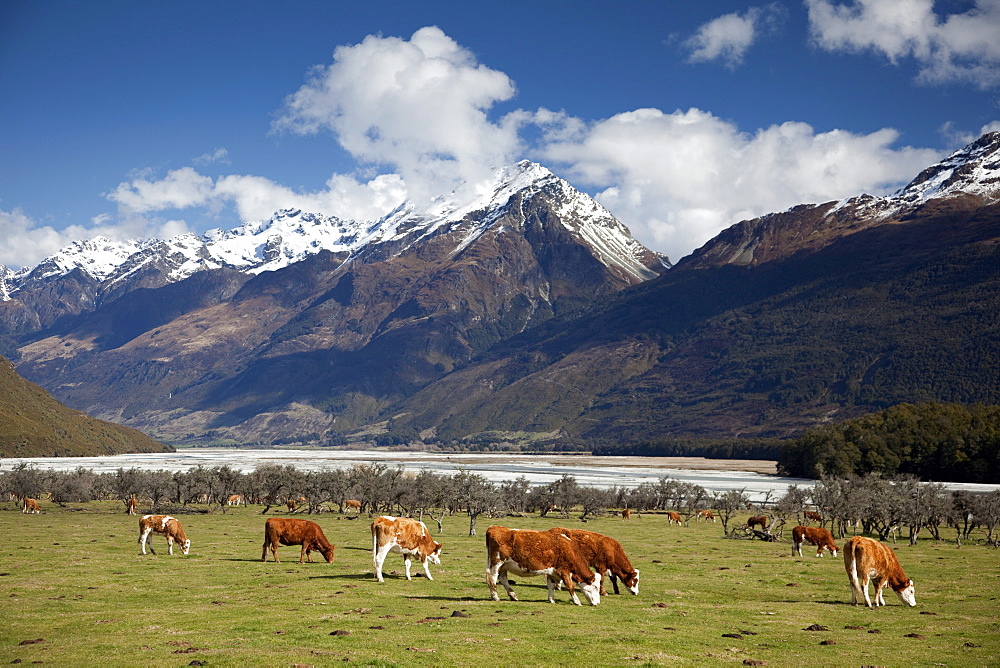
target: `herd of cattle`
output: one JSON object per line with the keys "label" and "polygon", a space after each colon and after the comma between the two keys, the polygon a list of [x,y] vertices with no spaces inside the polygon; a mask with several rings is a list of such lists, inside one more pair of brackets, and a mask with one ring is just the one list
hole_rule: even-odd
{"label": "herd of cattle", "polygon": [[[492,525],[486,532],[486,578],[492,600],[499,601],[497,585],[501,583],[511,600],[518,600],[507,576],[546,576],[549,601],[553,604],[556,585],[565,587],[573,603],[580,605],[575,589],[580,588],[591,605],[598,605],[606,592],[604,582],[611,580],[615,594],[619,593],[618,580],[634,595],[638,594],[639,570],[634,568],[618,540],[590,531],[557,527],[543,532]],[[905,605],[916,606],[913,582],[905,574],[892,549],[880,542],[866,537],[854,536],[845,543],[843,557],[854,605],[863,600],[868,608],[885,605],[883,589],[889,586]],[[441,543],[433,540],[424,523],[414,519],[380,515],[371,522],[373,571],[378,582],[384,582],[382,568],[390,551],[403,554],[406,579],[411,580],[411,559],[419,559],[428,580],[433,580],[428,564],[440,565]],[[266,561],[269,548],[276,564],[278,545],[301,547],[299,563],[312,562],[311,552],[318,552],[331,564],[334,560],[335,546],[327,539],[319,525],[309,520],[273,517],[266,520],[261,561]],[[139,542],[141,554],[146,554],[146,546],[155,554],[151,540],[152,534],[164,535],[171,556],[175,542],[185,556],[189,554],[191,543],[178,519],[167,515],[144,515],[139,521]],[[802,544],[816,545],[818,558],[827,549],[835,558],[839,550],[830,531],[824,528],[799,525],[792,529],[792,554],[802,556]],[[37,499],[24,498],[22,513],[41,512]],[[746,526],[765,525],[767,517],[750,517]],[[698,518],[715,521],[711,511],[700,511]],[[671,511],[667,523],[680,522],[679,514]],[[127,505],[128,514],[135,514],[134,497]],[[875,586],[874,600],[869,595],[869,583]],[[815,512],[807,519],[822,520]],[[628,520],[631,514],[627,509],[622,518]]]}

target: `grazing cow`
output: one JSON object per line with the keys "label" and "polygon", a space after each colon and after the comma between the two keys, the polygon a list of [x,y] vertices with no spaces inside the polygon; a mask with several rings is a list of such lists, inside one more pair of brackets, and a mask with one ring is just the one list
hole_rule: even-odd
{"label": "grazing cow", "polygon": [[769,521],[767,516],[753,516],[748,519],[746,525],[748,529],[752,529],[756,526],[760,526],[761,530],[763,530],[769,525]]}
{"label": "grazing cow", "polygon": [[265,523],[265,530],[261,561],[266,561],[269,546],[275,563],[280,563],[276,551],[279,544],[287,546],[296,545],[301,545],[300,564],[307,560],[312,563],[310,552],[317,551],[321,553],[328,563],[333,563],[335,546],[328,541],[319,525],[311,521],[298,519],[280,518],[268,518]]}
{"label": "grazing cow", "polygon": [[440,552],[443,545],[432,539],[424,522],[407,518],[398,518],[391,516],[381,516],[375,518],[371,525],[373,544],[373,567],[378,582],[384,582],[382,570],[385,559],[390,551],[401,553],[404,558],[406,579],[411,581],[411,556],[416,556],[420,559],[427,579],[434,580],[429,570],[428,562],[440,565]]}
{"label": "grazing cow", "polygon": [[233,494],[228,497],[227,502],[227,506],[246,506],[246,501],[243,495]]}
{"label": "grazing cow", "polygon": [[816,521],[822,523],[823,517],[819,512],[811,511],[804,511],[804,519],[811,521]]}
{"label": "grazing cow", "polygon": [[[615,594],[619,594],[618,580],[620,579],[633,595],[637,595],[639,586],[639,570],[633,568],[620,543],[616,540],[598,533],[584,530],[559,528],[551,528],[548,532],[566,536],[573,540],[586,562],[597,572],[611,580]],[[600,595],[607,595],[604,577],[600,583]]]}
{"label": "grazing cow", "polygon": [[349,499],[344,502],[345,509],[345,513],[351,509],[354,509],[360,514],[362,506],[361,501],[353,499]]}
{"label": "grazing cow", "polygon": [[293,499],[288,499],[286,502],[287,507],[289,511],[295,511],[297,508],[297,502]]}
{"label": "grazing cow", "polygon": [[151,553],[155,554],[152,544],[151,537],[152,532],[166,536],[168,547],[168,554],[172,555],[173,545],[176,541],[180,546],[184,555],[188,555],[191,543],[187,538],[180,522],[171,516],[163,515],[144,515],[139,522],[139,542],[141,549],[141,554],[146,554],[146,546],[148,545]]}
{"label": "grazing cow", "polygon": [[631,516],[631,511],[629,508],[625,508],[622,512],[623,521],[629,521]]}
{"label": "grazing cow", "polygon": [[873,607],[868,590],[869,581],[874,580],[876,592],[874,606],[884,606],[883,588],[888,584],[904,604],[911,606],[916,605],[913,581],[906,576],[892,549],[880,542],[866,537],[855,536],[848,540],[844,547],[844,563],[852,593],[852,605],[857,605],[862,598],[869,609]]}
{"label": "grazing cow", "polygon": [[703,519],[707,521],[707,520],[711,520],[712,522],[716,522],[716,518],[712,511],[705,509],[698,511],[697,520],[699,521]]}
{"label": "grazing cow", "polygon": [[667,511],[668,521],[668,525],[674,523],[679,525],[683,524],[681,515],[677,512],[673,511]]}
{"label": "grazing cow", "polygon": [[830,551],[832,556],[836,558],[838,548],[830,531],[824,528],[803,526],[799,525],[794,527],[792,531],[793,545],[792,552],[794,557],[796,553],[802,558],[802,552],[801,547],[805,541],[817,546],[817,557],[822,557],[824,548]]}
{"label": "grazing cow", "polygon": [[128,515],[137,515],[137,502],[133,494],[125,502],[128,511],[126,511]]}
{"label": "grazing cow", "polygon": [[35,499],[27,497],[24,497],[22,503],[22,513],[30,514],[33,513],[40,513],[40,507],[39,502]]}
{"label": "grazing cow", "polygon": [[554,594],[555,583],[561,580],[569,592],[573,603],[581,605],[574,588],[578,582],[590,605],[598,605],[600,601],[601,573],[592,572],[576,543],[566,535],[544,531],[520,530],[499,526],[492,526],[486,531],[487,565],[486,576],[492,599],[498,602],[497,581],[503,585],[511,600],[518,601],[507,577],[508,572],[523,576],[545,575],[547,583],[549,603],[555,603]]}

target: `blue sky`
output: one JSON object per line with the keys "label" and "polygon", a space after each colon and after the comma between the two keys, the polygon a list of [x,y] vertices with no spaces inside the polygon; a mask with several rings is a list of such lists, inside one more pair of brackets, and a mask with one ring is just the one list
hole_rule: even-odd
{"label": "blue sky", "polygon": [[935,160],[1000,124],[1000,0],[933,2],[929,0],[821,0],[761,2],[284,2],[61,2],[0,0],[0,265],[30,266],[73,240],[102,234],[113,238],[164,237],[266,218],[276,209],[293,206],[346,218],[375,219],[406,198],[417,200],[449,191],[458,181],[483,178],[491,167],[526,158],[540,162],[605,204],[645,244],[677,260],[735,221],[802,203],[894,190]]}

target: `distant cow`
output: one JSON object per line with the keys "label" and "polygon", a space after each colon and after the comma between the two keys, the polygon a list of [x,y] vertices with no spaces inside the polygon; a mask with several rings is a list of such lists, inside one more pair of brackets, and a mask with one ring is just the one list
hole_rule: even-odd
{"label": "distant cow", "polygon": [[497,582],[503,585],[511,600],[518,600],[507,578],[507,572],[522,576],[545,575],[547,580],[549,603],[555,603],[554,592],[555,583],[561,580],[569,592],[573,603],[581,605],[574,588],[578,583],[589,603],[597,606],[600,602],[601,574],[591,570],[575,542],[565,535],[544,531],[521,530],[498,526],[490,526],[486,533],[487,563],[486,576],[492,599],[498,602]]}
{"label": "distant cow", "polygon": [[[619,541],[595,532],[577,529],[551,528],[548,532],[567,536],[575,542],[582,556],[592,568],[611,580],[615,594],[619,594],[618,580],[620,580],[633,595],[637,595],[639,586],[639,570],[633,568]],[[604,578],[600,583],[600,595],[606,595]]]}
{"label": "distant cow", "polygon": [[24,497],[22,503],[22,513],[30,514],[33,513],[40,513],[40,506],[38,501],[34,498]]}
{"label": "distant cow", "polygon": [[807,520],[816,521],[822,523],[823,517],[819,512],[811,511],[804,511],[804,518]]}
{"label": "distant cow", "polygon": [[354,499],[349,499],[344,501],[345,512],[354,509],[360,514],[362,505],[361,501]]}
{"label": "distant cow", "polygon": [[769,525],[769,521],[767,516],[753,516],[748,519],[746,525],[748,529],[752,529],[756,526],[758,526],[763,530]]}
{"label": "distant cow", "polygon": [[293,499],[289,499],[286,501],[286,505],[289,511],[295,511],[297,508],[297,502]]}
{"label": "distant cow", "polygon": [[426,576],[430,580],[434,580],[429,570],[428,562],[440,565],[440,552],[443,545],[433,540],[425,524],[417,520],[387,516],[375,517],[371,525],[373,544],[373,569],[378,582],[384,582],[382,570],[386,557],[390,551],[401,553],[404,558],[406,579],[411,581],[411,557],[416,556],[420,559]]}
{"label": "distant cow", "polygon": [[631,511],[629,508],[625,508],[622,512],[623,521],[627,521],[630,520],[631,515]]}
{"label": "distant cow", "polygon": [[817,552],[816,556],[822,557],[824,548],[830,551],[832,556],[836,558],[838,548],[830,531],[824,528],[818,527],[809,527],[800,525],[794,527],[792,531],[793,546],[792,550],[793,556],[797,553],[799,557],[803,556],[801,548],[803,543],[808,542],[817,546]]}
{"label": "distant cow", "polygon": [[875,606],[884,606],[883,588],[888,584],[904,604],[911,606],[916,605],[913,581],[906,576],[892,549],[882,543],[866,537],[855,536],[848,540],[844,547],[844,563],[852,593],[852,605],[857,605],[862,598],[869,609],[873,607],[868,590],[869,581],[875,580]]}
{"label": "distant cow", "polygon": [[227,502],[227,506],[247,506],[246,501],[243,495],[233,494],[228,497]]}
{"label": "distant cow", "polygon": [[682,517],[678,512],[672,511],[667,511],[668,521],[668,525],[674,523],[679,525],[683,524]]}
{"label": "distant cow", "polygon": [[319,525],[311,521],[299,519],[281,518],[269,518],[265,523],[265,530],[261,561],[266,561],[269,546],[275,563],[280,563],[276,551],[279,544],[287,546],[296,545],[301,545],[300,559],[299,563],[312,562],[310,551],[317,551],[321,553],[328,563],[333,563],[334,559],[335,546],[328,541]]}
{"label": "distant cow", "polygon": [[125,502],[127,510],[126,511],[128,515],[137,515],[137,502],[133,494]]}
{"label": "distant cow", "polygon": [[151,553],[155,554],[152,544],[151,537],[152,533],[160,534],[165,536],[168,544],[168,554],[172,555],[173,545],[176,541],[180,546],[184,555],[189,555],[191,542],[186,536],[181,523],[173,517],[165,515],[144,515],[139,522],[139,542],[142,554],[146,554],[147,544]]}
{"label": "distant cow", "polygon": [[712,522],[716,522],[716,518],[712,511],[705,509],[698,511],[697,518],[698,521],[703,520],[711,520]]}

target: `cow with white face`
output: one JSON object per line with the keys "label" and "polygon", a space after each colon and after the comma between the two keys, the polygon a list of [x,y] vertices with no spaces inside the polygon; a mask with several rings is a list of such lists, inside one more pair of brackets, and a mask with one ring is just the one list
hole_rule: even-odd
{"label": "cow with white face", "polygon": [[499,601],[497,586],[498,582],[505,588],[511,601],[518,601],[507,577],[508,573],[523,576],[546,576],[549,603],[555,603],[554,592],[555,584],[560,581],[564,584],[574,604],[581,605],[574,589],[578,584],[591,605],[599,605],[601,596],[601,574],[591,570],[575,541],[562,533],[556,532],[513,529],[500,526],[490,526],[486,533],[487,563],[486,577],[492,600]]}
{"label": "cow with white face", "polygon": [[867,606],[872,609],[873,603],[869,595],[868,586],[871,581],[875,586],[874,607],[884,606],[883,588],[888,585],[897,595],[902,602],[911,607],[916,605],[913,581],[906,576],[893,550],[885,544],[866,537],[854,536],[844,546],[844,562],[852,594],[852,604],[857,606],[862,599]]}
{"label": "cow with white face", "polygon": [[146,546],[148,545],[151,553],[155,554],[151,540],[151,533],[165,535],[168,545],[168,554],[172,555],[173,546],[175,542],[180,545],[183,554],[188,556],[191,542],[186,536],[181,523],[173,517],[165,515],[144,515],[139,522],[139,542],[141,549],[141,554],[146,555]]}
{"label": "cow with white face", "polygon": [[373,543],[373,568],[378,582],[384,582],[382,570],[385,559],[390,551],[403,554],[404,559],[406,579],[411,581],[411,557],[415,556],[421,560],[426,578],[433,580],[427,563],[440,564],[440,552],[443,546],[431,538],[426,526],[423,522],[407,518],[398,518],[391,516],[379,516],[371,524]]}

